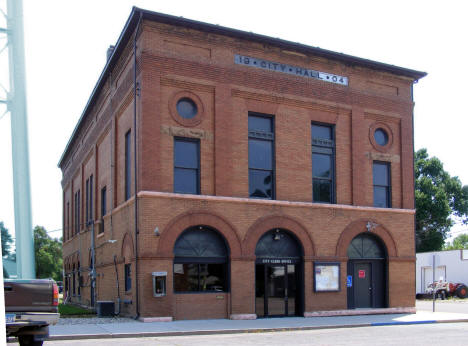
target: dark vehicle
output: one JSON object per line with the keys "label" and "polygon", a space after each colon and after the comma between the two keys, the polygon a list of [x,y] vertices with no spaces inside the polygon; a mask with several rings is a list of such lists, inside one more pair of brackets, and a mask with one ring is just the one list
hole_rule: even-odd
{"label": "dark vehicle", "polygon": [[48,338],[49,334],[49,325],[55,325],[59,319],[58,308],[58,302],[59,298],[58,287],[54,280],[46,279],[23,280],[4,279],[5,308],[6,330],[7,337],[17,336],[20,345],[42,345],[44,340]]}

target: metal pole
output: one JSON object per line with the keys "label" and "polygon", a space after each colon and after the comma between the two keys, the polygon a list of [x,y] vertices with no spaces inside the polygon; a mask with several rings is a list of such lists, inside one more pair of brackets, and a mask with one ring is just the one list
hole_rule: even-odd
{"label": "metal pole", "polygon": [[23,35],[23,17],[22,0],[7,0],[7,17],[9,52],[10,91],[9,104],[9,109],[11,113],[11,128],[14,198],[15,222],[15,228],[17,259],[17,272],[19,278],[35,278],[35,266],[34,245],[32,225],[29,162],[27,118],[26,98],[24,44]]}
{"label": "metal pole", "polygon": [[[432,264],[433,270],[433,285],[435,285],[435,265],[436,261],[435,254],[433,256],[433,266]],[[435,312],[435,306],[436,290],[436,286],[434,286],[433,289],[433,312]]]}
{"label": "metal pole", "polygon": [[92,223],[92,227],[91,246],[91,261],[92,265],[91,278],[91,284],[92,294],[93,304],[93,308],[96,308],[96,277],[95,256],[95,223],[93,219]]}

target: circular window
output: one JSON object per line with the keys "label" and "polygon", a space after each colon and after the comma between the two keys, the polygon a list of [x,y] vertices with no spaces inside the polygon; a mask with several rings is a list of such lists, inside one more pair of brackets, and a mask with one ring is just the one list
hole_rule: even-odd
{"label": "circular window", "polygon": [[193,92],[186,90],[176,92],[170,97],[169,102],[169,110],[170,114],[174,121],[181,125],[185,127],[193,127],[201,123],[203,119],[204,115],[204,107],[202,101],[198,95]]}
{"label": "circular window", "polygon": [[370,125],[368,136],[369,136],[369,140],[375,150],[385,153],[390,151],[393,143],[393,133],[391,128],[386,124],[382,122],[376,122]]}
{"label": "circular window", "polygon": [[198,112],[198,108],[195,102],[191,99],[187,97],[183,97],[177,101],[176,108],[178,113],[182,118],[186,119],[190,119],[194,118],[197,114]]}
{"label": "circular window", "polygon": [[374,137],[375,141],[378,145],[383,146],[387,145],[389,138],[387,133],[384,129],[380,128],[377,128],[374,133]]}

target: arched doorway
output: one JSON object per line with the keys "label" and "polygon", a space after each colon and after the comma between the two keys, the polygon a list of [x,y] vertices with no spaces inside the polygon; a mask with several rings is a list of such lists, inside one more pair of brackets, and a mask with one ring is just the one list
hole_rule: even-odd
{"label": "arched doorway", "polygon": [[281,229],[275,229],[267,232],[260,238],[256,246],[255,252],[256,258],[256,277],[255,281],[256,303],[255,302],[256,313],[258,317],[286,316],[293,316],[302,315],[303,311],[303,268],[302,264],[303,252],[302,246],[296,238],[288,231]]}
{"label": "arched doorway", "polygon": [[376,236],[368,233],[361,233],[352,240],[347,250],[348,260],[348,266],[347,270],[348,280],[348,289],[347,293],[348,299],[348,308],[352,309],[357,308],[383,308],[387,306],[387,264],[386,266],[387,252],[385,246]]}

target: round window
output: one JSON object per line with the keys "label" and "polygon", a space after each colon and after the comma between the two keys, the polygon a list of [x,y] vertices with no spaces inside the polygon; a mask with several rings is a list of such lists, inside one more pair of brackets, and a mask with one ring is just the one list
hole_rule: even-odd
{"label": "round window", "polygon": [[181,117],[186,119],[190,119],[194,118],[197,114],[198,113],[198,109],[196,104],[192,99],[185,97],[177,101],[176,108],[178,113]]}
{"label": "round window", "polygon": [[374,137],[375,141],[378,145],[383,146],[387,145],[389,138],[387,133],[384,129],[380,128],[377,128],[374,133]]}

